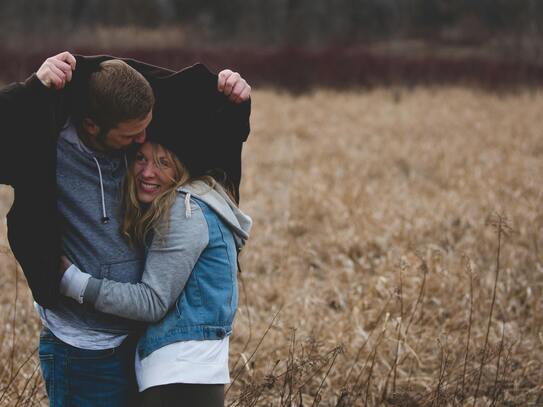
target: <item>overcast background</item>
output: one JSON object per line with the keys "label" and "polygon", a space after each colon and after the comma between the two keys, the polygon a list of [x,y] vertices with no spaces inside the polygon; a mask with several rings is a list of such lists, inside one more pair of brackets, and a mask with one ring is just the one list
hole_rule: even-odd
{"label": "overcast background", "polygon": [[541,81],[543,3],[535,0],[304,0],[217,1],[159,0],[43,0],[39,2],[20,0],[0,3],[0,80],[23,79],[29,71],[35,70],[45,56],[67,49],[85,54],[104,53],[133,57],[173,68],[201,61],[216,69],[227,65],[240,70],[255,84],[268,84],[300,90],[315,86],[341,87],[429,83],[464,83],[493,88],[516,86],[539,86]]}

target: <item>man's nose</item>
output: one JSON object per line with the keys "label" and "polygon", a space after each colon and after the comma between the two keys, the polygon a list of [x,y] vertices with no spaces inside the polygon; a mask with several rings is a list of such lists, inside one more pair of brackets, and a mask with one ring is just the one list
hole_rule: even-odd
{"label": "man's nose", "polygon": [[134,138],[134,142],[139,144],[143,144],[144,143],[146,138],[146,134],[145,131],[142,131],[142,132],[135,136]]}

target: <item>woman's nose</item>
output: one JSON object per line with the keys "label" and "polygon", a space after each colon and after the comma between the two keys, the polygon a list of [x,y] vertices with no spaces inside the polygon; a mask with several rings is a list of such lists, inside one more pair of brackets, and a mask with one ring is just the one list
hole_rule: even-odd
{"label": "woman's nose", "polygon": [[150,162],[148,162],[144,167],[142,171],[142,175],[147,178],[153,177],[155,174],[155,167],[154,163]]}

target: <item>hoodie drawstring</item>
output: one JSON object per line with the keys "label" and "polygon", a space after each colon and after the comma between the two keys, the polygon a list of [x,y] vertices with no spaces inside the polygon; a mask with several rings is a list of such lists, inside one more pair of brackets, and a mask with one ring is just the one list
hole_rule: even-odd
{"label": "hoodie drawstring", "polygon": [[191,194],[190,192],[185,194],[185,214],[186,218],[190,218],[192,213],[190,203]]}
{"label": "hoodie drawstring", "polygon": [[100,182],[101,197],[102,205],[102,214],[103,216],[101,220],[103,224],[105,224],[109,223],[110,219],[107,215],[106,211],[105,202],[105,197],[103,184],[103,180],[100,166],[98,160],[93,155],[93,160],[94,160],[98,169]]}

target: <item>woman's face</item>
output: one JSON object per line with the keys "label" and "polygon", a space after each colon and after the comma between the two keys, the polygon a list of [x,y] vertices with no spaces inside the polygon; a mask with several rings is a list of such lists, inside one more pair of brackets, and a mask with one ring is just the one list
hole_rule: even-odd
{"label": "woman's face", "polygon": [[145,204],[149,204],[159,195],[170,187],[174,182],[174,177],[175,173],[174,164],[169,158],[164,147],[155,144],[157,161],[155,161],[153,148],[153,144],[148,142],[143,144],[137,153],[133,168],[136,187],[137,197],[140,202]]}

